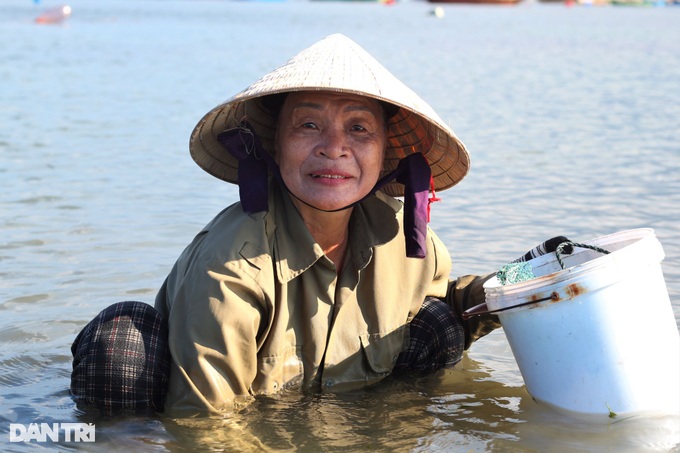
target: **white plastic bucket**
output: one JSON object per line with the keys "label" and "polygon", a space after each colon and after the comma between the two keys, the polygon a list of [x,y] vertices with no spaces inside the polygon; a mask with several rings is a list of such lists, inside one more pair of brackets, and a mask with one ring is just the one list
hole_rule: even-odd
{"label": "white plastic bucket", "polygon": [[652,229],[635,229],[597,238],[585,243],[612,252],[606,255],[590,249],[576,247],[571,255],[561,255],[566,269],[561,268],[554,253],[542,256],[530,261],[536,279],[502,286],[496,277],[484,284],[487,310],[497,312],[529,393],[537,401],[571,413],[600,416],[605,415],[611,418],[652,413],[680,413],[680,338],[662,272],[663,250]]}

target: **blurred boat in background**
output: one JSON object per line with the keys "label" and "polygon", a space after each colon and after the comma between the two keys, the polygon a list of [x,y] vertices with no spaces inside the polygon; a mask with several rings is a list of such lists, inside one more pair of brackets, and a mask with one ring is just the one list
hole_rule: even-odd
{"label": "blurred boat in background", "polygon": [[485,4],[508,5],[514,5],[519,3],[524,0],[427,0],[428,2],[433,3],[440,3],[463,4]]}
{"label": "blurred boat in background", "polygon": [[44,11],[39,15],[35,18],[35,22],[39,24],[54,24],[61,23],[66,20],[71,16],[72,10],[71,6],[65,5],[61,5],[63,6],[48,9]]}

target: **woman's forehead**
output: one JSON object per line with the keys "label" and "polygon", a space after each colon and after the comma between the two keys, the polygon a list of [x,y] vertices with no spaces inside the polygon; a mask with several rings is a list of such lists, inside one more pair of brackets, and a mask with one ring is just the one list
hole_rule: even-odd
{"label": "woman's forehead", "polygon": [[381,103],[375,99],[360,95],[348,93],[325,91],[302,91],[289,93],[286,98],[284,105],[291,107],[308,106],[322,106],[328,103],[334,103],[345,104],[349,106],[355,105],[369,108],[378,111],[382,111]]}

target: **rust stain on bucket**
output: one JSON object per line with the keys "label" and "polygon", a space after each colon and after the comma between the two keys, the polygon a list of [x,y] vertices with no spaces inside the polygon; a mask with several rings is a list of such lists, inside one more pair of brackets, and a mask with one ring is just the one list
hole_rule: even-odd
{"label": "rust stain on bucket", "polygon": [[571,283],[573,284],[569,284],[566,288],[566,292],[572,299],[587,292],[586,288],[576,283]]}

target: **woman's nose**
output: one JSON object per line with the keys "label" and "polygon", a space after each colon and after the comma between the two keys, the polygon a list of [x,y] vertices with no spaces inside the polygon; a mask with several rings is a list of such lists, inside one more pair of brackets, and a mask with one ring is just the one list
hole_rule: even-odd
{"label": "woman's nose", "polygon": [[333,129],[334,130],[326,130],[323,135],[323,139],[320,148],[320,153],[325,156],[333,159],[341,157],[348,153],[348,149],[345,131]]}

